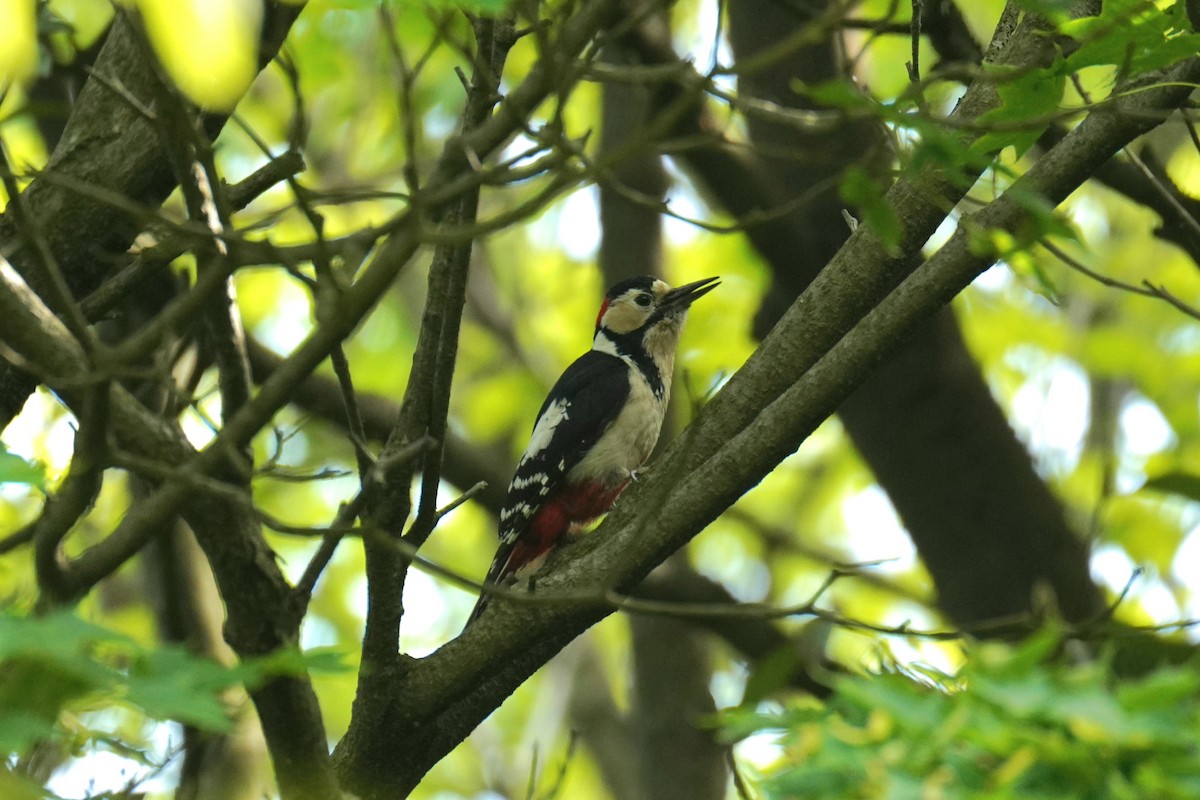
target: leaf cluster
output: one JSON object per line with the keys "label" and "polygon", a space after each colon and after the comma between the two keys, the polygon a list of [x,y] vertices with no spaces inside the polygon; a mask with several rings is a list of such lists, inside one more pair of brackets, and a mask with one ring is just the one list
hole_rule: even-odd
{"label": "leaf cluster", "polygon": [[251,690],[276,676],[301,674],[307,669],[336,670],[338,658],[327,652],[302,653],[297,650],[284,650],[256,659],[243,659],[235,666],[226,666],[171,645],[148,647],[123,634],[89,622],[72,611],[60,611],[44,616],[23,616],[10,612],[0,613],[0,752],[20,755],[39,742],[58,739],[74,746],[115,739],[115,731],[89,730],[77,717],[93,709],[124,707],[153,720],[172,720],[209,732],[226,732],[231,726],[228,690],[241,685]]}
{"label": "leaf cluster", "polygon": [[921,666],[842,678],[828,703],[808,702],[766,712],[742,710],[730,712],[723,719],[723,731],[732,739],[769,731],[781,731],[785,755],[761,782],[769,798],[1000,798],[1186,798],[1200,793],[1200,676],[1192,665],[1165,667],[1137,679],[1117,682],[1105,659],[1077,665],[1059,657],[1070,645],[1051,627],[1019,646],[992,644],[979,646],[956,676]]}

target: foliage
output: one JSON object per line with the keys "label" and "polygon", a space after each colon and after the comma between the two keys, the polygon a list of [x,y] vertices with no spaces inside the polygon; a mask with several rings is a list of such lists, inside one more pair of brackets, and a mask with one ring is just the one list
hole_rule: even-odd
{"label": "foliage", "polygon": [[1046,629],[1019,647],[972,644],[963,668],[952,676],[918,665],[838,679],[834,696],[824,704],[801,702],[760,712],[741,710],[727,712],[722,719],[724,733],[734,739],[778,730],[784,755],[762,778],[762,789],[767,798],[938,798],[1004,800],[1070,798],[1081,800],[1196,797],[1200,790],[1200,674],[1194,664],[1162,668],[1134,680],[1116,678],[1105,659],[1076,664],[1061,659],[1062,648],[1077,649],[1080,643],[1067,641],[1053,629]]}
{"label": "foliage", "polygon": [[7,450],[0,441],[0,483],[12,483],[29,485],[45,492],[45,473],[43,465],[31,462]]}
{"label": "foliage", "polygon": [[87,712],[108,708],[132,708],[148,719],[176,721],[211,733],[230,730],[228,688],[241,687],[252,690],[275,676],[303,674],[307,670],[327,671],[340,669],[338,657],[326,652],[283,651],[228,667],[191,654],[179,646],[148,647],[123,634],[83,620],[73,611],[61,611],[45,616],[20,616],[10,612],[0,613],[0,752],[25,755],[32,745],[57,738],[72,741],[72,750],[89,741],[113,741],[118,732],[94,728],[82,720]]}
{"label": "foliage", "polygon": [[[464,6],[474,15],[537,7],[505,66],[502,96],[549,62],[565,77],[495,154],[484,154],[481,220],[449,401],[448,431],[468,467],[436,484],[438,507],[474,484],[479,463],[506,479],[548,385],[584,347],[606,278],[593,266],[600,243],[596,185],[665,214],[665,275],[676,283],[720,274],[723,285],[693,310],[679,357],[677,421],[688,422],[756,349],[750,320],[773,301],[813,255],[788,240],[786,265],[770,264],[752,237],[812,205],[811,185],[796,185],[738,219],[688,169],[687,154],[709,147],[775,164],[833,161],[814,129],[866,119],[893,140],[885,155],[834,169],[819,181],[894,256],[937,252],[957,223],[969,231],[973,254],[999,262],[952,305],[973,357],[937,366],[982,373],[1073,526],[1094,547],[1093,572],[1110,595],[1144,572],[1116,613],[1124,622],[1161,623],[1198,615],[1200,514],[1200,339],[1189,311],[1200,306],[1195,256],[1164,203],[1088,183],[1060,206],[1011,187],[1045,154],[1046,134],[1109,112],[1120,87],[1193,56],[1198,44],[1186,2],[1105,1],[1096,16],[1069,18],[1060,2],[1021,2],[1047,16],[1054,54],[1044,65],[962,65],[935,52],[930,34],[912,42],[908,2],[845,3],[784,43],[793,48],[826,41],[841,24],[851,78],[781,77],[792,94],[765,102],[733,87],[728,38],[721,2],[686,0],[671,6],[672,46],[686,58],[664,65],[607,65],[545,55],[584,2],[517,4],[480,0]],[[209,111],[237,113],[215,142],[212,184],[222,191],[283,153],[302,152],[306,166],[231,216],[231,240],[269,244],[280,258],[235,265],[236,317],[268,355],[287,357],[337,311],[335,285],[352,285],[368,268],[457,133],[474,32],[457,2],[311,0],[292,28],[283,55],[258,72],[260,18],[276,3],[136,1],[161,66],[188,99]],[[1195,756],[1196,678],[1182,666],[1122,684],[1103,663],[1071,668],[1044,658],[1063,643],[1050,633],[1014,653],[976,645],[957,674],[958,645],[913,638],[896,645],[897,671],[842,680],[829,706],[729,716],[730,732],[787,731],[789,759],[765,785],[776,796],[1054,796],[1055,780],[1118,796],[1198,792],[1183,757]],[[357,678],[291,652],[223,667],[171,643],[145,589],[172,581],[145,554],[129,558],[81,601],[81,616],[0,617],[0,752],[17,754],[48,736],[75,754],[97,743],[139,756],[128,727],[151,731],[154,719],[228,732],[226,689],[280,675],[312,675],[324,735],[339,742],[350,725]],[[806,600],[834,569],[869,561],[820,597],[829,614],[876,626],[948,624],[931,576],[863,459],[835,419],[824,426],[687,546],[688,563],[736,598],[780,606]],[[263,515],[261,560],[295,587],[331,523],[364,482],[333,368],[326,359],[315,372],[334,397],[333,412],[297,385],[251,443],[250,507]],[[570,654],[533,677],[427,777],[414,796],[469,797],[489,789],[520,796],[530,783],[528,764],[560,750],[578,722],[564,697],[588,691],[625,705],[630,641],[625,619],[609,619],[588,635],[601,677],[585,686]],[[42,171],[54,147],[33,92],[92,44],[114,14],[109,0],[55,0],[0,0],[0,138],[20,185],[60,177]],[[387,418],[366,436],[376,455],[405,391],[425,309],[429,252],[458,233],[429,224],[413,235],[429,239],[341,343],[359,397]],[[678,137],[659,119],[639,149],[671,159],[671,187],[663,202],[631,187],[602,153],[603,91],[704,69],[695,90],[720,125]],[[75,456],[77,420],[69,393],[40,392],[6,431],[0,458],[0,540],[40,518]],[[304,645],[358,651],[367,612],[364,546],[354,533],[342,540],[315,588],[298,636]],[[100,490],[65,533],[60,555],[71,559],[108,540],[176,463],[132,459],[117,440]],[[209,445],[225,420],[221,385],[191,319],[179,324],[163,353],[191,394],[167,423],[181,426],[197,450]],[[406,578],[399,650],[416,661],[458,635],[475,597],[452,582],[414,572]],[[463,578],[482,576],[494,546],[495,509],[472,500],[441,520],[420,554]],[[718,703],[776,698],[804,659],[789,651],[761,658],[717,648]],[[888,199],[893,183],[933,173],[971,191],[929,243],[903,239],[909,209]],[[1200,193],[1200,158],[1182,127],[1136,147],[1161,186],[1185,203]],[[203,247],[178,191],[160,210],[140,209],[159,243],[193,243],[158,268],[188,283],[204,269]],[[819,639],[820,656],[852,666],[874,657],[879,641],[847,626],[816,629],[781,621],[771,629],[786,637]],[[30,607],[41,590],[32,546],[15,544],[0,555],[0,603]],[[602,755],[581,747],[571,761],[564,798],[606,797]],[[994,86],[1000,104],[966,125],[950,117],[968,81]],[[963,27],[984,44],[1003,5],[997,0],[962,0]],[[1025,212],[1011,230],[975,226],[973,213],[1002,196]],[[747,130],[765,117],[804,141],[757,149]],[[937,500],[995,514],[986,485],[976,496]],[[330,262],[310,255],[320,233]],[[104,320],[114,328],[135,316],[122,311]],[[137,720],[117,727],[103,713]],[[141,364],[115,377],[146,376]]]}

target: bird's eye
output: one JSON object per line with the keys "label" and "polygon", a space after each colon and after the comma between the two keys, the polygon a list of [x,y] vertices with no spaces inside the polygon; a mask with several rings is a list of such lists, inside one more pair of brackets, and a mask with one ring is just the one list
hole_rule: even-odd
{"label": "bird's eye", "polygon": [[635,302],[640,306],[644,308],[649,307],[652,302],[652,296],[646,293],[642,293],[635,298]]}

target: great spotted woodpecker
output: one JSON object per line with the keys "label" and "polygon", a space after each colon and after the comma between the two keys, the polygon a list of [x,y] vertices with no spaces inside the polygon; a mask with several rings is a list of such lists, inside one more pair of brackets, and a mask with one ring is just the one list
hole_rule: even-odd
{"label": "great spotted woodpecker", "polygon": [[[570,530],[606,513],[649,456],[658,439],[669,397],[676,349],[689,305],[717,285],[715,277],[673,288],[657,278],[642,276],[621,281],[608,289],[597,317],[592,348],[570,365],[554,385],[541,408],[528,445],[512,478],[499,522],[500,545],[485,579],[488,584],[508,585],[533,572]],[[487,605],[488,594],[482,594],[469,620],[474,621]]]}

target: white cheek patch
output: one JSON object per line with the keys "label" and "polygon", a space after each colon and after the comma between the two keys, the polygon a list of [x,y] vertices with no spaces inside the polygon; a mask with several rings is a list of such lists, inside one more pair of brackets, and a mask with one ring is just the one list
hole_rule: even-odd
{"label": "white cheek patch", "polygon": [[564,421],[568,419],[568,413],[569,402],[564,399],[551,403],[538,421],[532,434],[526,450],[521,460],[522,463],[534,457],[548,447],[552,441],[555,430]]}
{"label": "white cheek patch", "polygon": [[633,304],[623,298],[610,306],[603,318],[603,326],[619,334],[630,332],[638,328],[644,319],[644,315],[630,306]]}

